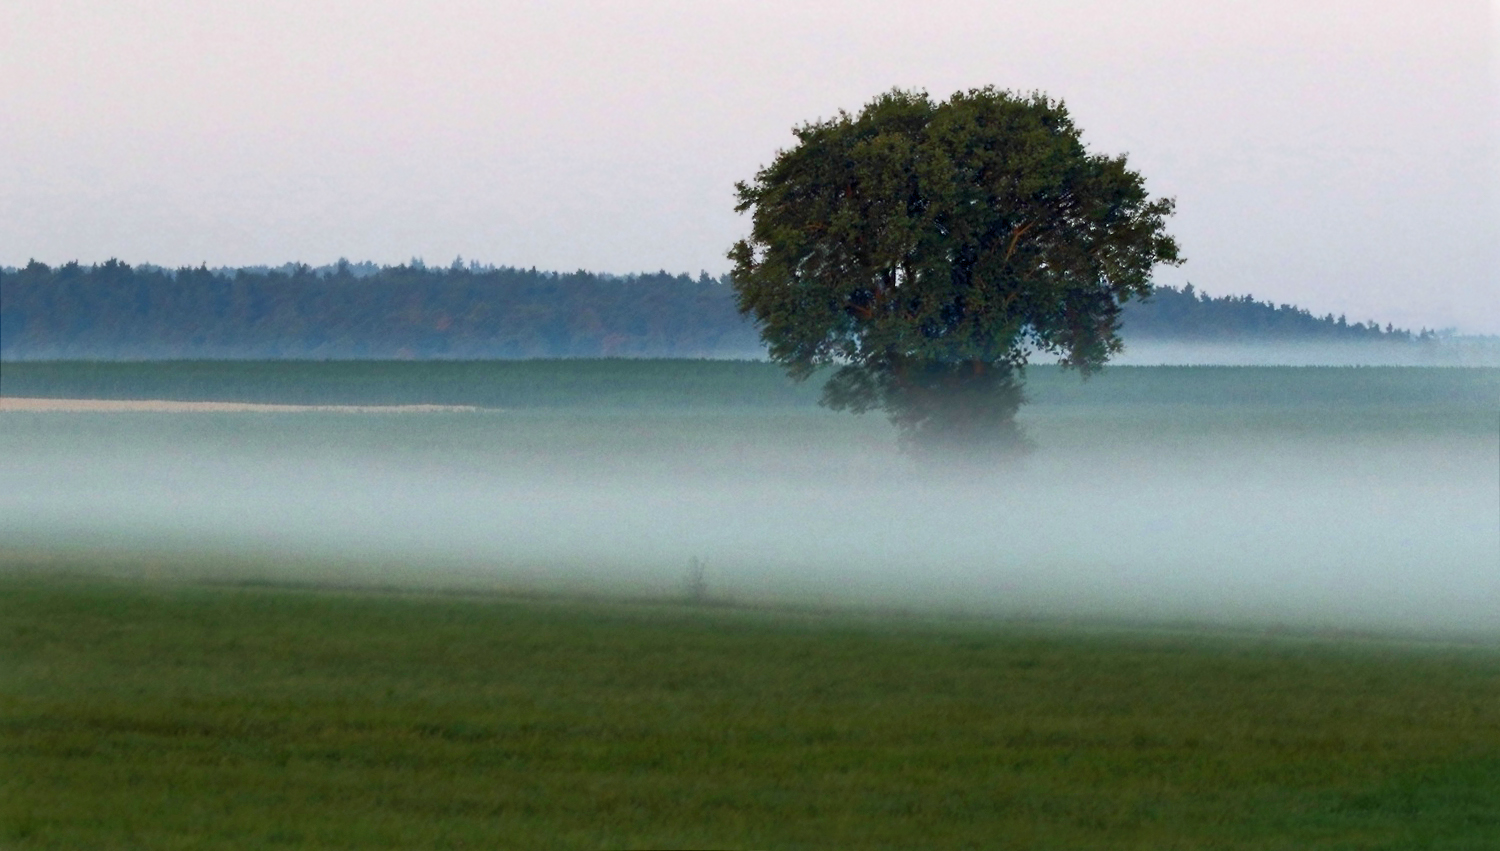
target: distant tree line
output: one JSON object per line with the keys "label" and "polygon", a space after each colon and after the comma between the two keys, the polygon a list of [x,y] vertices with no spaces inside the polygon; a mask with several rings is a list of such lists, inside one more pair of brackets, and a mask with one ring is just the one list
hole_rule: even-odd
{"label": "distant tree line", "polygon": [[[760,356],[764,351],[755,328],[735,310],[734,294],[726,279],[661,272],[620,276],[583,272],[563,273],[462,263],[430,268],[419,261],[388,267],[343,262],[320,268],[291,264],[281,267],[169,269],[111,261],[97,265],[29,263],[24,269],[0,269],[0,356],[8,359],[341,358],[724,357]],[[1128,303],[1122,323],[1125,338],[1256,341],[1261,340],[1386,340],[1407,342],[1425,335],[1311,314],[1289,305],[1274,306],[1246,297],[1208,298],[1189,286],[1181,290],[1161,286],[1150,301]]]}
{"label": "distant tree line", "polygon": [[415,263],[376,269],[344,263],[321,269],[300,265],[272,269],[136,268],[112,261],[87,267],[72,263],[54,268],[33,262],[23,269],[0,273],[0,356],[34,358],[87,357],[112,358],[492,358],[646,356],[748,356],[760,351],[757,333],[737,315],[726,283],[703,275],[640,274],[623,277],[456,264],[434,269]]}
{"label": "distant tree line", "polygon": [[1226,341],[1409,341],[1434,337],[1433,332],[1425,330],[1417,334],[1388,324],[1383,328],[1374,321],[1349,323],[1345,316],[1315,316],[1305,309],[1288,304],[1275,305],[1258,301],[1249,295],[1212,297],[1199,292],[1189,283],[1184,288],[1158,287],[1148,301],[1127,304],[1122,317],[1122,335],[1128,338],[1166,339],[1209,342]]}

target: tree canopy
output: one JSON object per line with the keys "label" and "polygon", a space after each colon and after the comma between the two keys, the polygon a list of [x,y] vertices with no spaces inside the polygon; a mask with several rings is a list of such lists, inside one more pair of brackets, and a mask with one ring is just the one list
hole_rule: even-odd
{"label": "tree canopy", "polygon": [[772,357],[801,379],[823,365],[838,365],[824,389],[824,403],[844,410],[886,409],[907,439],[922,444],[1018,443],[1013,417],[1022,401],[1020,379],[1029,357],[1047,352],[1087,375],[1120,349],[1119,320],[1123,303],[1150,294],[1154,266],[1181,263],[1177,243],[1164,229],[1174,201],[1152,198],[1124,157],[1089,153],[1063,104],[1039,93],[1017,94],[989,87],[956,93],[946,102],[933,102],[925,92],[894,90],[875,98],[856,115],[845,114],[794,128],[797,145],[782,151],[750,181],[737,184],[738,212],[752,212],[751,235],[730,250],[739,309],[755,318]]}

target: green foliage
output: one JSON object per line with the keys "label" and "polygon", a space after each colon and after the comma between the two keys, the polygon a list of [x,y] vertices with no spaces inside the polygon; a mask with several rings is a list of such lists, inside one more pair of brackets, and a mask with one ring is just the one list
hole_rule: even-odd
{"label": "green foliage", "polygon": [[1491,649],[1291,637],[919,620],[551,600],[60,580],[0,574],[0,844],[7,848],[224,848],[607,847],[1225,849],[1482,849],[1500,843],[1500,660]]}
{"label": "green foliage", "polygon": [[1164,230],[1174,202],[1148,198],[1142,177],[1127,168],[1125,158],[1088,153],[1062,102],[984,88],[956,94],[936,104],[924,93],[893,91],[876,98],[859,113],[796,127],[797,144],[759,172],[753,182],[737,184],[739,212],[753,211],[752,234],[730,250],[739,309],[755,317],[771,355],[795,377],[805,378],[821,365],[839,365],[824,400],[829,406],[857,411],[885,407],[905,434],[922,442],[994,438],[993,430],[1010,427],[1021,400],[1016,382],[1030,355],[1043,351],[1088,374],[1121,348],[1117,332],[1123,302],[1150,294],[1153,267],[1181,262],[1176,243]]}

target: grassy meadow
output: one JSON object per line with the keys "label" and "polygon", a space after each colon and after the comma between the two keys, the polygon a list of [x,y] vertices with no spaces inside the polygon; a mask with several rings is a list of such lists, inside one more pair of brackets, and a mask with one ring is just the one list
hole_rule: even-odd
{"label": "grassy meadow", "polygon": [[[816,406],[820,381],[788,382],[779,366],[766,362],[722,360],[576,359],[570,360],[454,361],[27,361],[0,363],[3,395],[115,399],[154,399],[360,405],[421,404],[469,405],[501,409],[626,409],[806,409]],[[1034,405],[1118,406],[1122,404],[1244,406],[1384,406],[1393,413],[1415,406],[1496,409],[1500,404],[1500,367],[1328,367],[1112,366],[1085,382],[1076,373],[1045,364],[1027,368],[1028,397]]]}
{"label": "grassy meadow", "polygon": [[[1496,849],[1500,836],[1500,368],[1112,368],[1086,383],[1048,366],[1030,369],[1024,422],[1038,449],[1020,465],[985,476],[936,479],[898,452],[888,423],[818,409],[816,384],[791,385],[769,364],[716,361],[529,361],[525,362],[3,363],[0,396],[366,405],[472,405],[479,410],[430,413],[0,413],[0,848],[555,848]],[[708,566],[702,600],[684,580],[701,555]]]}
{"label": "grassy meadow", "polygon": [[1500,842],[1500,652],[1496,648],[1263,634],[757,610],[567,599],[89,580],[12,572],[0,580],[0,846],[14,848],[664,848],[941,848],[1490,849]]}

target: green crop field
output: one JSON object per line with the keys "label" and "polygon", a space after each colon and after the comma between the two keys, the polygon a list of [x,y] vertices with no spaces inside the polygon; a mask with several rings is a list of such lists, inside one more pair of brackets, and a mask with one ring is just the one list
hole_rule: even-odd
{"label": "green crop field", "polygon": [[[817,404],[818,378],[798,385],[787,380],[778,366],[765,362],[710,360],[577,360],[509,361],[300,361],[6,362],[0,365],[0,394],[18,396],[342,404],[450,404],[511,409],[644,408],[808,408]],[[1052,365],[1036,365],[1027,370],[1029,397],[1039,405],[1197,404],[1216,405],[1383,405],[1394,408],[1424,405],[1500,407],[1500,367],[1110,367],[1088,381]]]}
{"label": "green crop field", "polygon": [[11,848],[551,848],[698,847],[787,848],[1492,849],[1500,842],[1500,652],[1496,648],[1328,638],[842,615],[548,599],[108,582],[9,572],[0,581],[0,846]]}
{"label": "green crop field", "polygon": [[946,478],[899,454],[888,423],[819,409],[816,383],[792,385],[770,364],[714,361],[528,361],[524,362],[0,363],[0,396],[372,405],[463,404],[479,410],[432,412],[0,413],[0,848],[563,848],[1490,849],[1500,847],[1500,369],[1470,368],[1111,368],[1087,383],[1048,366],[1031,369],[1022,420],[1037,449],[1012,467]]}
{"label": "green crop field", "polygon": [[[346,441],[400,453],[461,449],[467,452],[627,456],[632,451],[677,452],[680,443],[697,448],[785,443],[815,447],[843,463],[851,452],[893,443],[894,435],[878,412],[859,417],[830,413],[817,406],[820,379],[791,383],[773,363],[700,360],[535,360],[531,361],[325,361],[11,362],[0,364],[0,393],[7,396],[340,405],[465,405],[483,409],[478,416],[429,418],[299,416],[295,439],[336,451]],[[1412,438],[1458,438],[1484,446],[1500,425],[1500,369],[1451,367],[1112,367],[1086,381],[1056,366],[1030,367],[1021,419],[1043,449],[1062,454],[1110,440],[1126,449],[1262,436],[1271,440],[1341,440],[1383,434]],[[23,451],[62,432],[97,441],[158,435],[163,443],[216,432],[253,443],[269,417],[198,417],[41,415],[11,414],[0,435]]]}

